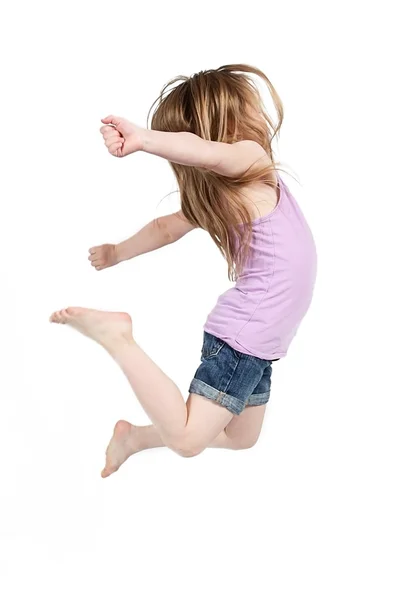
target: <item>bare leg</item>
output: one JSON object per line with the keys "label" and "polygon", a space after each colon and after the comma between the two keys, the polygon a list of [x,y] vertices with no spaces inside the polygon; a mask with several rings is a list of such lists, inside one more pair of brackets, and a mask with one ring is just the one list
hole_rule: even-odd
{"label": "bare leg", "polygon": [[[118,470],[121,465],[132,455],[144,450],[165,446],[157,430],[153,425],[145,426],[135,426],[125,421],[119,421],[114,428],[114,433],[107,449],[106,458],[106,465],[102,472],[102,476],[106,477]],[[238,416],[234,416],[230,422],[209,445],[210,448],[219,448],[236,450],[250,448],[256,443],[260,433],[264,417],[266,405],[255,407],[248,407]]]}
{"label": "bare leg", "polygon": [[52,322],[70,325],[105,348],[121,368],[129,381],[139,401],[155,427],[165,445],[183,456],[194,456],[208,446],[229,423],[233,416],[226,408],[197,394],[190,394],[186,405],[179,390],[172,380],[164,373],[136,343],[133,339],[131,317],[125,313],[105,312],[82,308],[69,308],[54,313],[50,318]]}

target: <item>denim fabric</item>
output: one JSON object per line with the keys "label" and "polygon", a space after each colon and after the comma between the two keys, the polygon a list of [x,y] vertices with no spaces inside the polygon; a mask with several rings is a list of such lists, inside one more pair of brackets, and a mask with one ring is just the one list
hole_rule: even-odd
{"label": "denim fabric", "polygon": [[246,406],[257,406],[267,403],[270,397],[272,361],[263,359],[237,351],[222,340],[215,336],[204,331],[203,345],[201,352],[201,363],[196,371],[189,388],[189,392],[197,393],[224,406],[235,415],[239,415]]}

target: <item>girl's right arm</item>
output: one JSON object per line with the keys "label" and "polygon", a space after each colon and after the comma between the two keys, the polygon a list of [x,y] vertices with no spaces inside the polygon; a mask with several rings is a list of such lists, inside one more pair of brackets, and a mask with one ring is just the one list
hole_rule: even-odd
{"label": "girl's right arm", "polygon": [[171,162],[189,166],[204,168],[228,177],[238,177],[244,174],[255,162],[261,167],[270,165],[270,159],[264,149],[256,142],[252,140],[244,140],[232,144],[205,140],[192,133],[184,132],[166,132],[142,128],[122,118],[111,115],[102,120],[104,126],[100,129],[109,152],[116,157],[122,157],[138,151],[143,151],[163,158]]}
{"label": "girl's right arm", "polygon": [[91,248],[89,258],[92,265],[97,270],[101,270],[115,265],[121,262],[152,251],[174,242],[181,238],[195,227],[188,222],[183,215],[182,210],[178,212],[155,219],[146,225],[134,235],[126,240],[116,245],[108,244]]}

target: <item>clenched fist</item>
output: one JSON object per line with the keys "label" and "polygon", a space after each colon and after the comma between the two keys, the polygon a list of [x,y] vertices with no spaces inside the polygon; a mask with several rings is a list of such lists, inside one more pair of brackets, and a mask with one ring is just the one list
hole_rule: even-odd
{"label": "clenched fist", "polygon": [[88,258],[93,266],[96,270],[101,270],[115,265],[119,263],[120,261],[117,255],[117,249],[115,245],[111,244],[105,244],[100,246],[94,247],[89,250],[90,254]]}
{"label": "clenched fist", "polygon": [[100,129],[109,152],[114,156],[119,157],[123,157],[134,152],[139,151],[143,149],[143,129],[125,119],[111,115],[101,120],[104,124]]}

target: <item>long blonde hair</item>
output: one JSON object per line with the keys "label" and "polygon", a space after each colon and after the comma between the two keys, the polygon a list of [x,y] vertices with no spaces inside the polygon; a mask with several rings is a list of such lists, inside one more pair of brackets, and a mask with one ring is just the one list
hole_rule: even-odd
{"label": "long blonde hair", "polygon": [[[182,212],[190,223],[207,231],[227,261],[229,279],[235,281],[241,272],[248,255],[252,233],[250,213],[241,200],[241,188],[253,182],[262,182],[276,188],[276,178],[274,174],[276,167],[272,149],[272,140],[279,132],[283,118],[283,105],[271,82],[261,70],[245,64],[224,65],[216,70],[202,71],[189,77],[181,76],[174,78],[163,87],[159,96],[150,109],[148,119],[153,109],[151,129],[170,132],[191,132],[206,140],[229,143],[234,143],[241,140],[254,140],[262,146],[271,160],[270,166],[264,167],[254,164],[239,178],[226,177],[205,169],[170,163],[179,185]],[[253,79],[253,75],[263,79],[270,93],[277,113],[277,122],[273,121],[266,110],[259,91]]]}

